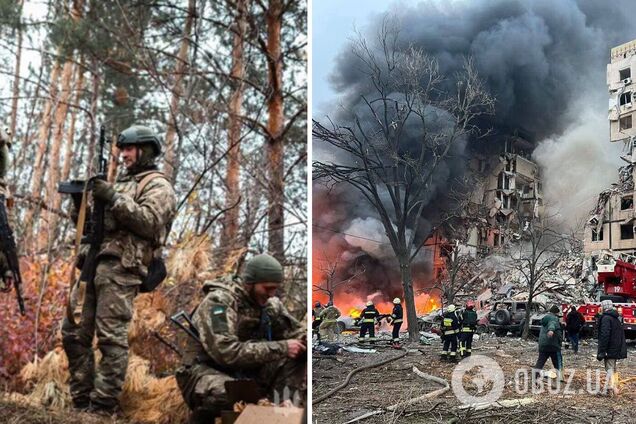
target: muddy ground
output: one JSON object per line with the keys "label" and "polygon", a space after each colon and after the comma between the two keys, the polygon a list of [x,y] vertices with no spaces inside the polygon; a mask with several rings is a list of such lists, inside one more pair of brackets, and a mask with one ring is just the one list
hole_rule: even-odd
{"label": "muddy ground", "polygon": [[[519,399],[535,401],[525,405],[507,408],[491,407],[483,410],[461,409],[462,404],[451,389],[438,397],[364,419],[360,423],[507,423],[626,423],[634,421],[633,405],[636,400],[636,343],[628,342],[628,359],[620,361],[618,368],[621,386],[619,395],[611,396],[605,392],[605,375],[602,362],[596,360],[596,341],[591,339],[582,340],[578,355],[567,349],[563,349],[563,359],[566,370],[564,382],[557,385],[556,379],[543,378],[536,382],[533,391],[530,370],[537,358],[537,342],[533,340],[526,341],[510,336],[500,338],[493,335],[483,335],[473,344],[473,356],[482,355],[495,360],[502,369],[505,383],[500,400]],[[364,370],[353,376],[349,385],[322,402],[313,405],[313,424],[344,423],[366,413],[385,408],[397,403],[420,396],[443,387],[439,384],[425,380],[413,371],[414,365],[423,373],[446,379],[450,385],[454,366],[440,360],[441,342],[435,340],[432,345],[412,344],[403,346],[409,351],[405,357],[376,368]],[[313,399],[317,399],[342,383],[353,369],[398,355],[402,352],[389,347],[389,333],[383,333],[373,354],[343,352],[333,356],[325,356],[313,353]],[[472,368],[463,379],[463,386],[469,394],[478,398],[484,396],[493,386],[492,378],[475,379],[478,368]],[[343,339],[346,345],[357,346],[354,335],[345,333]],[[553,369],[549,360],[544,370]]]}

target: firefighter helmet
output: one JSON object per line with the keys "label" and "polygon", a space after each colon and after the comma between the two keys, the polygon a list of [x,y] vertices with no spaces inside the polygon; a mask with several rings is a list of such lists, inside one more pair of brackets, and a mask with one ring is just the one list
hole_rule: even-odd
{"label": "firefighter helmet", "polygon": [[315,305],[316,308],[321,307],[321,303],[320,302],[316,302]]}
{"label": "firefighter helmet", "polygon": [[396,297],[395,299],[394,297],[393,303],[395,304],[399,304],[401,303],[400,299]]}
{"label": "firefighter helmet", "polygon": [[373,302],[371,301],[367,301],[366,304],[366,306],[373,306]]}
{"label": "firefighter helmet", "polygon": [[467,300],[466,307],[468,309],[473,309],[475,306],[475,302],[471,300],[469,300],[468,302]]}
{"label": "firefighter helmet", "polygon": [[448,304],[447,311],[450,312],[454,312],[456,310],[456,306],[454,304],[450,304],[449,306]]}

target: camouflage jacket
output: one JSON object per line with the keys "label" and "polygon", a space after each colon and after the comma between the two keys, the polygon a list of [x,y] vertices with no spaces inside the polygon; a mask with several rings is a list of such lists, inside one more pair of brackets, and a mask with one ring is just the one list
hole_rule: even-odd
{"label": "camouflage jacket", "polygon": [[137,186],[145,176],[154,171],[147,171],[132,175],[124,175],[119,177],[113,186],[116,192],[113,203],[105,208],[104,227],[104,240],[98,256],[113,256],[120,258],[122,267],[143,278],[147,275],[147,268],[155,252],[162,244],[171,223],[176,213],[176,202],[175,193],[169,181],[163,177],[155,177],[143,188],[143,192],[136,197]]}
{"label": "camouflage jacket", "polygon": [[204,283],[204,290],[208,293],[192,315],[192,321],[198,332],[201,344],[191,339],[183,361],[189,366],[196,362],[203,362],[226,372],[241,371],[256,369],[267,363],[285,358],[288,352],[287,339],[300,338],[303,331],[301,324],[288,313],[278,297],[270,298],[267,305],[261,308],[251,300],[241,280],[227,278]]}

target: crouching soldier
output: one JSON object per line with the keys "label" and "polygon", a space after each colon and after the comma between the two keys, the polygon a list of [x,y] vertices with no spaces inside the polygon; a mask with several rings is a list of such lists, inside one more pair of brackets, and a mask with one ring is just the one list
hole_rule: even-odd
{"label": "crouching soldier", "polygon": [[223,411],[232,408],[226,392],[225,383],[237,380],[254,380],[269,398],[286,393],[293,395],[297,392],[303,400],[306,387],[306,344],[301,339],[306,336],[306,330],[285,309],[276,293],[283,281],[283,268],[275,258],[265,254],[254,257],[246,265],[242,279],[212,281],[204,283],[205,297],[192,315],[192,322],[200,340],[190,339],[183,357],[184,365],[177,370],[176,378],[184,399],[192,412],[191,422],[209,423]]}

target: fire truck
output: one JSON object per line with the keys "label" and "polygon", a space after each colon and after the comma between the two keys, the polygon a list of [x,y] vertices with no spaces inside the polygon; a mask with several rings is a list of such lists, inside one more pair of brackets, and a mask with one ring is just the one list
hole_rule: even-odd
{"label": "fire truck", "polygon": [[[622,319],[627,338],[636,338],[636,265],[633,257],[625,258],[616,258],[610,254],[605,254],[601,260],[597,262],[597,269],[598,273],[597,286],[603,290],[599,301],[607,299],[612,300],[614,305]],[[602,311],[600,302],[591,302],[578,307],[578,311],[584,316],[585,320],[584,332],[589,333],[594,333],[596,328],[597,320]],[[562,305],[564,314],[568,311],[569,305]]]}

